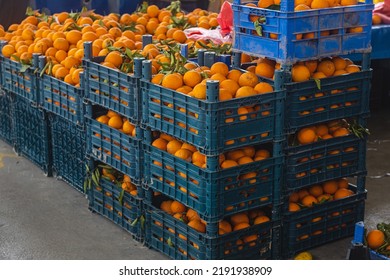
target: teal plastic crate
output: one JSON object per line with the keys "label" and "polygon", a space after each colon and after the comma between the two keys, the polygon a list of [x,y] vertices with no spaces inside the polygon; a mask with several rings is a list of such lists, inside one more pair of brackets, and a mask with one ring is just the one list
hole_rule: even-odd
{"label": "teal plastic crate", "polygon": [[[183,222],[164,212],[150,202],[145,202],[147,226],[146,237],[146,244],[152,248],[159,251],[173,259],[186,260],[207,260],[230,259],[267,259],[271,258],[272,236],[272,221],[252,226],[248,228],[218,236],[218,223],[208,223],[206,227],[206,233],[201,233],[188,226]],[[257,235],[254,242],[246,243],[237,243],[239,239],[242,241],[245,237]]]}
{"label": "teal plastic crate", "polygon": [[0,139],[11,145],[15,144],[14,143],[14,133],[13,112],[13,98],[14,98],[12,94],[1,89],[0,90]]}
{"label": "teal plastic crate", "polygon": [[[159,130],[195,146],[201,152],[207,155],[216,155],[228,150],[231,150],[250,145],[269,142],[276,138],[282,137],[283,127],[283,117],[285,97],[285,90],[276,90],[270,93],[218,102],[218,81],[207,81],[207,100],[197,99],[150,82],[151,74],[151,61],[143,61],[143,78],[141,82],[141,89],[143,105],[142,112],[142,127],[149,127],[154,130]],[[238,109],[243,106],[257,106],[258,110],[244,115],[238,115]],[[276,81],[275,88],[280,87]]]}
{"label": "teal plastic crate", "polygon": [[[83,78],[83,74],[80,74],[80,87],[76,87],[56,78],[46,74],[44,74],[38,78],[39,85],[40,101],[44,109],[76,124],[83,125],[84,121],[83,98],[84,91]],[[40,60],[40,68],[43,69],[46,60],[41,55]]]}
{"label": "teal plastic crate", "polygon": [[[0,54],[0,65],[1,85],[3,89],[14,93],[24,98],[37,105],[39,104],[39,95],[37,77],[35,70],[38,66],[38,54],[34,54],[33,59],[33,65],[25,69],[25,67],[20,63],[7,58]],[[4,41],[0,41],[0,51],[3,46],[8,43]]]}
{"label": "teal plastic crate", "polygon": [[[342,55],[358,52],[371,52],[371,44],[372,11],[374,6],[372,0],[352,6],[344,6],[320,9],[316,9],[294,12],[294,1],[281,1],[280,10],[258,8],[257,3],[253,1],[256,7],[245,6],[241,0],[234,0],[232,7],[234,15],[234,34],[233,45],[235,49],[257,56],[268,57],[287,64],[292,64],[298,61],[316,59],[327,56]],[[314,33],[314,39],[306,39],[301,36],[306,33]],[[361,27],[363,31],[356,33],[350,32],[350,28]]]}
{"label": "teal plastic crate", "polygon": [[15,151],[19,154],[24,156],[41,168],[47,176],[51,176],[52,163],[51,136],[47,113],[33,105],[29,101],[22,97],[16,95],[15,102],[15,107],[13,117],[13,121],[15,125]]}
{"label": "teal plastic crate", "polygon": [[86,175],[86,130],[72,122],[52,113],[49,117],[51,132],[52,155],[53,161],[52,166],[53,172],[53,176],[63,180],[80,192],[84,192],[83,183],[84,185],[84,179]]}
{"label": "teal plastic crate", "polygon": [[324,181],[338,178],[351,176],[355,174],[365,172],[365,160],[366,142],[364,139],[360,139],[353,135],[338,137],[326,140],[319,141],[311,144],[289,147],[286,149],[285,168],[285,174],[287,190],[295,190],[305,186],[309,186]]}
{"label": "teal plastic crate", "polygon": [[125,192],[119,187],[105,179],[101,177],[98,187],[93,184],[93,187],[88,191],[89,209],[93,212],[97,213],[107,218],[132,235],[135,240],[140,241],[144,240],[145,228],[145,216],[143,213],[143,204],[142,200],[129,194],[130,193]]}
{"label": "teal plastic crate", "polygon": [[[173,198],[198,212],[201,217],[207,221],[215,221],[221,219],[223,216],[271,204],[273,201],[273,193],[280,189],[279,182],[275,182],[276,174],[280,174],[283,162],[281,157],[276,156],[263,160],[227,169],[221,170],[218,168],[213,169],[209,166],[203,169],[148,144],[146,144],[144,154],[144,173],[145,181],[144,188],[160,192]],[[245,179],[239,177],[249,173],[256,173],[256,176]],[[210,163],[212,159],[208,158],[206,162]]]}
{"label": "teal plastic crate", "polygon": [[283,239],[282,254],[283,258],[290,258],[298,253],[336,240],[353,235],[354,231],[355,223],[363,218],[365,201],[367,195],[367,191],[361,192],[357,192],[357,186],[350,185],[349,187],[355,194],[345,198],[326,202],[294,212],[289,212],[286,208],[282,219],[283,229]]}
{"label": "teal plastic crate", "polygon": [[84,44],[85,56],[83,62],[83,66],[85,70],[85,99],[92,103],[114,111],[130,119],[133,123],[138,124],[140,120],[140,108],[139,85],[139,81],[141,77],[142,58],[134,58],[134,74],[129,74],[102,65],[99,63],[103,62],[105,57],[92,57],[92,44],[88,42]]}
{"label": "teal plastic crate", "polygon": [[129,136],[124,133],[105,124],[103,124],[95,120],[96,117],[107,112],[107,109],[99,108],[95,106],[87,105],[86,110],[86,116],[85,120],[87,129],[86,133],[87,149],[87,154],[93,158],[106,164],[107,164],[121,172],[130,176],[134,183],[139,184],[141,183],[143,171],[142,162],[142,148],[141,141],[142,133],[138,127],[137,129],[137,138]]}

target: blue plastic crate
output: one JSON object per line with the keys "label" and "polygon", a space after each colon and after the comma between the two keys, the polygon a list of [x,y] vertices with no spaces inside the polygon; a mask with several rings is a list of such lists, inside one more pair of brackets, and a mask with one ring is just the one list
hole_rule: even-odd
{"label": "blue plastic crate", "polygon": [[286,151],[286,164],[285,168],[286,176],[286,184],[287,190],[295,190],[302,187],[316,184],[320,182],[334,179],[342,177],[347,177],[359,173],[364,173],[366,169],[361,169],[361,166],[365,166],[365,140],[360,139],[353,135],[337,137],[331,139],[319,141],[311,144],[292,147],[288,147]]}
{"label": "blue plastic crate", "polygon": [[57,115],[53,114],[49,116],[51,131],[52,156],[53,160],[52,167],[54,176],[63,180],[68,183],[77,190],[84,193],[83,185],[86,174],[86,131],[72,122]]}
{"label": "blue plastic crate", "polygon": [[13,146],[14,138],[13,109],[13,98],[12,94],[7,92],[0,89],[0,139]]}
{"label": "blue plastic crate", "polygon": [[[364,206],[367,193],[366,191],[341,199],[330,201],[294,212],[285,212],[283,219],[283,239],[282,254],[284,258],[290,258],[299,252],[349,236],[353,236],[355,223],[363,218],[364,214]],[[355,192],[358,189],[350,184],[349,188]]]}
{"label": "blue plastic crate", "polygon": [[[76,87],[66,83],[63,81],[46,74],[44,74],[39,80],[41,99],[41,103],[44,109],[72,122],[76,124],[82,125],[84,120],[83,100],[82,99],[84,88],[82,87]],[[82,77],[79,78],[82,80]]]}
{"label": "blue plastic crate", "polygon": [[101,65],[100,62],[103,62],[105,57],[92,57],[87,53],[90,53],[91,44],[86,43],[85,46],[86,55],[83,61],[83,66],[85,70],[85,99],[93,103],[114,111],[130,119],[133,123],[138,124],[140,120],[139,112],[140,108],[139,91],[139,82],[141,75],[142,59],[134,59],[134,74],[129,74]]}
{"label": "blue plastic crate", "polygon": [[[145,161],[144,178],[145,176],[145,187],[163,193],[184,204],[198,212],[201,217],[207,221],[213,221],[221,219],[222,216],[256,208],[262,206],[271,204],[273,200],[273,196],[274,188],[279,188],[279,185],[274,181],[276,172],[280,171],[282,163],[282,158],[278,157],[274,157],[260,161],[231,168],[222,170],[212,170],[208,168],[203,169],[196,166],[195,165],[156,148],[150,145],[145,145],[144,157]],[[240,179],[240,176],[251,172],[255,172],[256,176],[249,179]],[[207,162],[211,161],[208,157]]]}
{"label": "blue plastic crate", "polygon": [[[207,100],[201,100],[190,96],[152,83],[146,79],[141,79],[141,89],[143,101],[143,109],[142,124],[153,129],[166,133],[195,146],[201,152],[207,155],[216,155],[228,150],[236,149],[242,147],[271,141],[276,137],[282,137],[282,116],[285,97],[285,91],[280,91],[224,101],[218,101],[218,81],[207,82]],[[257,110],[248,114],[238,115],[238,109],[244,106],[251,106]],[[148,68],[147,60],[143,68]]]}
{"label": "blue plastic crate", "polygon": [[15,127],[15,149],[17,153],[26,157],[42,169],[49,177],[51,173],[52,162],[50,132],[49,123],[47,113],[41,109],[34,106],[27,100],[16,95],[13,119]]}
{"label": "blue plastic crate", "polygon": [[[280,11],[241,5],[242,0],[234,0],[232,5],[234,16],[234,34],[233,45],[235,49],[257,56],[265,56],[287,64],[292,64],[300,60],[306,60],[335,55],[340,55],[358,52],[370,52],[371,46],[372,11],[374,6],[371,0],[352,6],[335,7],[323,9],[317,9],[294,12],[294,1],[281,1]],[[305,33],[314,33],[314,39],[302,39],[298,37]],[[358,33],[350,33],[348,28],[361,27],[363,31]],[[260,37],[256,31],[256,25],[254,21],[258,22],[261,30]]]}
{"label": "blue plastic crate", "polygon": [[286,104],[286,129],[290,132],[302,127],[321,122],[338,119],[367,114],[369,113],[369,99],[372,70],[358,72],[340,76],[326,78],[320,80],[320,88],[318,88],[314,80],[301,83],[285,83],[287,93]]}
{"label": "blue plastic crate", "polygon": [[[21,63],[12,60],[1,55],[0,56],[0,65],[1,85],[3,89],[7,90],[16,94],[36,104],[39,104],[39,95],[37,81],[37,76],[34,70],[34,67],[31,67],[25,71],[21,71],[23,67]],[[0,50],[2,47],[2,41],[0,44]]]}
{"label": "blue plastic crate", "polygon": [[101,177],[98,187],[93,185],[92,189],[88,190],[89,208],[90,210],[99,214],[109,219],[131,234],[137,241],[141,241],[144,237],[145,228],[144,221],[145,217],[143,213],[142,204],[142,200],[133,196],[128,193],[123,191],[121,188],[110,182],[102,178]]}
{"label": "blue plastic crate", "polygon": [[142,159],[141,140],[129,136],[117,130],[99,122],[90,116],[87,116],[85,120],[87,125],[87,154],[100,161],[111,166],[121,172],[130,176],[135,184],[141,183],[142,169],[141,163]]}
{"label": "blue plastic crate", "polygon": [[[145,241],[147,245],[163,253],[173,259],[179,259],[184,260],[188,259],[201,260],[234,259],[267,259],[271,258],[272,221],[260,224],[241,230],[222,235],[221,236],[208,234],[207,231],[214,231],[218,232],[218,224],[207,224],[206,229],[206,233],[201,233],[189,227],[183,222],[162,211],[148,202],[145,204],[146,210],[147,229]],[[250,235],[256,235],[259,237],[253,243],[236,245],[238,240]]]}

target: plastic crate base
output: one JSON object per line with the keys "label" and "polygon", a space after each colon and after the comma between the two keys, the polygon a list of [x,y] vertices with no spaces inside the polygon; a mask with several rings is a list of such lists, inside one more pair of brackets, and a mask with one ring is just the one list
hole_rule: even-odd
{"label": "plastic crate base", "polygon": [[14,129],[12,117],[13,105],[11,93],[8,93],[0,89],[0,139],[12,146],[13,146],[14,142]]}
{"label": "plastic crate base", "polygon": [[51,137],[47,114],[38,108],[32,106],[30,102],[21,97],[17,97],[15,101],[15,111],[13,119],[15,126],[15,151],[18,155],[22,155],[34,163],[44,171],[45,175],[50,176],[52,175],[52,162],[51,145],[50,141]]}

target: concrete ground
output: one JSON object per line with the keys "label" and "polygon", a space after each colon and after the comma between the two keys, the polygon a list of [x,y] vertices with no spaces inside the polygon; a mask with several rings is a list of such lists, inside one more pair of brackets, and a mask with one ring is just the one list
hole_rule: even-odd
{"label": "concrete ground", "polygon": [[[0,259],[166,259],[166,257],[158,252],[144,247],[139,243],[133,240],[129,234],[105,218],[89,211],[87,201],[84,195],[76,191],[65,183],[54,178],[45,177],[40,169],[23,157],[16,156],[11,147],[0,140]],[[378,222],[385,221],[390,222],[390,159],[390,111],[373,111],[368,126],[371,132],[368,145],[367,158],[368,177],[367,181],[368,197],[366,204],[365,224],[372,229]],[[310,250],[316,259],[330,260],[335,259],[345,259],[352,238],[346,238],[335,242]]]}

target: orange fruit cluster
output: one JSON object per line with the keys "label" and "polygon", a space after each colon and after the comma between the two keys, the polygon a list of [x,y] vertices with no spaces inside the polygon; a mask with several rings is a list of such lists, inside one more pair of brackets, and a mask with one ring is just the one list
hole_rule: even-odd
{"label": "orange fruit cluster", "polygon": [[[303,62],[299,62],[293,65],[291,72],[293,82],[302,82],[307,81],[311,79],[320,79],[335,76],[343,75],[357,72],[361,71],[359,66],[354,64],[351,60],[347,58],[337,57],[328,58],[324,58],[320,60],[312,60]],[[260,58],[252,61],[257,63],[257,65],[249,67],[248,70],[254,72],[256,75],[273,80],[275,71],[280,69],[280,64],[270,59],[264,58]]]}
{"label": "orange fruit cluster", "polygon": [[296,134],[296,138],[299,144],[304,145],[313,143],[320,140],[325,140],[330,139],[336,137],[340,137],[349,135],[350,131],[345,127],[345,123],[342,121],[331,121],[326,123],[325,123],[303,128],[299,130]]}
{"label": "orange fruit cluster", "polygon": [[[173,200],[164,200],[160,205],[160,209],[177,219],[178,219],[185,223],[190,227],[194,229],[199,232],[204,233],[206,232],[206,229],[207,223],[199,217],[198,213],[195,210],[188,208],[183,204],[177,201]],[[184,235],[183,238],[184,240]]]}
{"label": "orange fruit cluster", "polygon": [[199,67],[189,62],[186,66],[188,71],[183,75],[179,73],[167,74],[157,74],[152,78],[152,82],[193,97],[199,99],[206,99],[206,82],[209,80],[214,80],[219,81],[220,86],[219,93],[219,100],[224,101],[237,98],[252,96],[260,94],[269,93],[274,91],[273,87],[268,83],[259,81],[256,75],[250,72],[242,72],[236,69],[230,70],[226,64],[222,62],[216,62],[209,68],[205,66]]}
{"label": "orange fruit cluster", "polygon": [[135,125],[134,125],[126,118],[113,111],[109,110],[106,115],[102,115],[96,118],[97,121],[101,123],[105,124],[126,134],[130,136],[135,137],[136,135],[136,130]]}
{"label": "orange fruit cluster", "polygon": [[[166,134],[161,133],[159,137],[152,142],[152,146],[167,152],[172,155],[176,156],[201,168],[207,168],[207,157],[203,154],[198,151],[194,146],[184,142],[176,139],[173,137]],[[253,146],[247,146],[247,147],[224,153],[219,156],[220,169],[225,169],[237,166],[267,159],[271,156],[269,151],[265,149],[260,149],[256,150]],[[256,176],[256,172],[253,172],[252,177]],[[248,178],[252,178],[248,174]]]}
{"label": "orange fruit cluster", "polygon": [[137,196],[138,192],[137,191],[137,186],[132,183],[131,179],[128,175],[124,174],[121,173],[113,169],[105,168],[103,166],[102,171],[102,177],[107,178],[110,182],[117,183],[117,182],[121,183],[121,188],[125,191],[129,193],[133,196]]}
{"label": "orange fruit cluster", "polygon": [[327,181],[321,184],[317,184],[306,188],[301,189],[290,194],[289,199],[289,211],[292,212],[298,211],[304,208],[312,207],[318,204],[324,203],[330,201],[344,198],[350,196],[355,193],[348,188],[348,181],[345,177],[340,179]]}
{"label": "orange fruit cluster", "polygon": [[[177,42],[195,44],[194,40],[188,40],[182,29],[189,25],[179,25],[177,21],[181,21],[206,28],[214,28],[218,25],[217,14],[197,9],[186,15],[180,11],[175,14],[166,9],[160,9],[154,5],[149,5],[144,13],[136,12],[132,14],[117,15],[113,13],[103,16],[90,11],[80,13],[76,16],[66,12],[57,13],[47,18],[37,12],[28,16],[20,23],[13,24],[6,30],[0,25],[0,39],[9,42],[2,50],[2,54],[6,57],[24,64],[32,64],[32,53],[44,54],[52,66],[46,68],[46,73],[75,86],[80,87],[81,61],[84,55],[83,43],[88,41],[92,42],[92,56],[108,56],[103,64],[113,68],[119,68],[124,58],[117,53],[119,49],[142,50],[142,35],[150,34],[157,40],[171,39]],[[112,48],[115,49],[111,55]]]}

